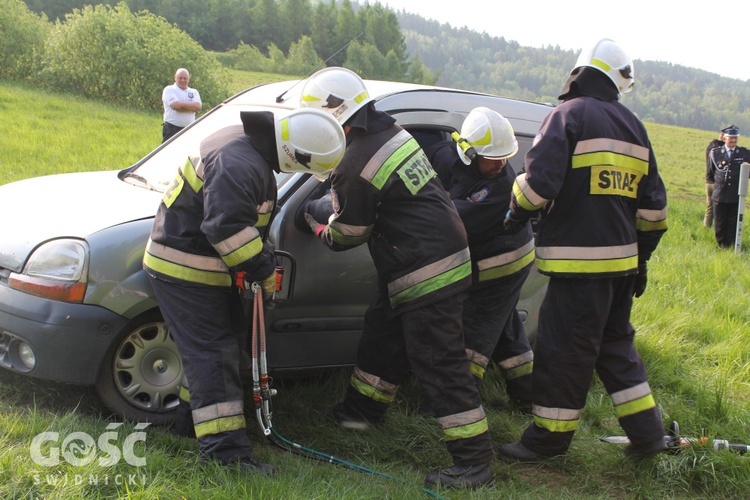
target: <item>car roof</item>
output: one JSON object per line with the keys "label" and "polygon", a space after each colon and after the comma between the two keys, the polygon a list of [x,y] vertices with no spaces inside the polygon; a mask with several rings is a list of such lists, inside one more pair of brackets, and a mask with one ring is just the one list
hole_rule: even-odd
{"label": "car roof", "polygon": [[[366,86],[377,107],[397,117],[401,125],[407,126],[411,123],[431,123],[458,131],[468,111],[478,106],[485,106],[498,112],[507,118],[512,124],[517,135],[535,136],[542,121],[553,108],[551,104],[526,101],[477,92],[450,88],[409,83],[374,80],[364,80]],[[225,102],[232,105],[260,105],[291,109],[297,108],[306,80],[302,79],[263,84],[240,93]]]}

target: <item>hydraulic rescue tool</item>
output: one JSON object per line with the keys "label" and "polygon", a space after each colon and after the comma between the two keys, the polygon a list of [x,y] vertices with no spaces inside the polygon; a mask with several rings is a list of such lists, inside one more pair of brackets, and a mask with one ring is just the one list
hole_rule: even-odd
{"label": "hydraulic rescue tool", "polygon": [[[259,282],[248,283],[244,282],[244,274],[238,275],[236,283],[242,290],[246,314],[251,320],[250,334],[253,384],[253,401],[256,418],[263,434],[275,445],[287,451],[305,457],[337,465],[341,465],[353,470],[400,481],[400,478],[365,467],[319,451],[303,446],[280,435],[273,426],[271,397],[277,394],[276,390],[271,388],[272,379],[269,375],[266,357],[266,340],[263,291]],[[291,298],[296,270],[296,262],[292,255],[283,251],[275,250],[275,254],[286,258],[290,261],[292,267],[288,277],[288,289],[287,298]],[[273,301],[281,290],[284,273],[283,267],[277,267],[276,290]],[[445,498],[426,488],[421,488],[430,496],[440,499]],[[252,306],[248,307],[251,300]]]}
{"label": "hydraulic rescue tool", "polygon": [[[729,443],[727,440],[715,439],[710,439],[705,437],[695,438],[684,437],[680,435],[680,428],[677,422],[673,421],[669,429],[668,434],[664,436],[665,442],[668,447],[668,452],[678,452],[687,447],[696,446],[712,446],[714,450],[731,450],[743,454],[747,453],[750,449],[750,445]],[[602,441],[617,444],[629,444],[630,442],[626,436],[610,436],[601,439]]]}

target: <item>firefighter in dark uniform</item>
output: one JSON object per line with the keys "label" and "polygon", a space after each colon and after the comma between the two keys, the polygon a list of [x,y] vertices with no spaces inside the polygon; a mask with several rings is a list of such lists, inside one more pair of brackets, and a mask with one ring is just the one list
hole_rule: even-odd
{"label": "firefighter in dark uniform", "polygon": [[644,365],[634,345],[635,332],[629,320],[634,296],[639,298],[646,288],[647,262],[667,228],[666,195],[647,132],[640,120],[618,101],[620,93],[628,92],[634,84],[632,60],[612,41],[604,38],[591,48],[582,52],[559,98],[563,101],[545,120],[525,160],[526,173],[517,177],[505,226],[513,228],[541,210],[541,218],[537,228],[536,261],[539,270],[550,277],[547,293],[540,310],[533,379],[533,421],[518,442],[501,446],[497,454],[509,460],[536,461],[566,453],[581,418],[594,371],[598,374],[613,402],[615,413],[631,444],[624,450],[629,457],[644,458],[666,450],[664,425],[648,383]]}
{"label": "firefighter in dark uniform", "polygon": [[707,184],[714,184],[714,190],[712,196],[714,211],[714,228],[716,240],[719,246],[723,248],[729,248],[735,245],[739,204],[739,188],[741,164],[745,162],[750,162],[750,150],[737,145],[739,134],[739,129],[733,125],[722,130],[724,144],[711,150],[708,156],[706,178]]}
{"label": "firefighter in dark uniform", "polygon": [[[521,289],[534,260],[534,244],[531,224],[527,222],[521,231],[511,233],[504,228],[503,219],[509,205],[515,173],[508,160],[518,152],[518,145],[512,126],[502,115],[484,106],[472,110],[463,122],[460,133],[455,133],[453,139],[425,147],[425,152],[457,209],[466,228],[472,260],[473,283],[463,307],[463,326],[466,348],[472,372],[479,386],[491,358],[498,363],[504,376],[508,395],[514,405],[521,408],[531,408],[533,353],[516,309]],[[492,357],[497,346],[498,354]]]}
{"label": "firefighter in dark uniform", "polygon": [[459,216],[417,141],[387,114],[376,110],[363,82],[356,74],[343,68],[327,68],[312,75],[302,91],[302,105],[327,110],[342,123],[347,134],[347,149],[341,163],[331,175],[331,196],[311,203],[307,217],[311,230],[335,251],[347,250],[367,242],[378,274],[378,297],[366,313],[354,371],[344,401],[333,409],[332,416],[342,427],[363,428],[382,421],[409,369],[416,374],[431,402],[437,421],[441,425],[448,450],[453,457],[454,465],[425,477],[426,484],[450,487],[477,486],[492,483],[491,464],[493,453],[486,417],[470,372],[461,329],[461,314],[464,291],[471,285],[471,260],[465,232]]}
{"label": "firefighter in dark uniform", "polygon": [[248,322],[244,316],[239,290],[234,285],[237,273],[244,272],[246,282],[260,282],[267,297],[275,290],[275,260],[272,249],[264,240],[274,210],[277,190],[274,172],[312,172],[323,176],[338,163],[346,146],[342,127],[327,114],[316,110],[303,109],[292,112],[241,112],[242,125],[229,126],[206,138],[200,145],[198,154],[188,158],[167,190],[158,209],[143,261],[162,313],[181,354],[187,379],[190,383],[190,408],[202,459],[214,459],[225,465],[237,465],[246,470],[263,474],[273,474],[274,466],[255,461],[244,418],[243,389],[240,377],[240,338],[246,334]]}
{"label": "firefighter in dark uniform", "polygon": [[[705,168],[706,196],[706,209],[704,219],[704,226],[709,228],[713,226],[714,217],[712,196],[714,189],[714,184],[711,172],[713,168],[709,158],[710,152],[715,148],[724,145],[724,135],[722,129],[718,139],[712,139],[705,151]],[[712,180],[709,182],[709,177]]]}

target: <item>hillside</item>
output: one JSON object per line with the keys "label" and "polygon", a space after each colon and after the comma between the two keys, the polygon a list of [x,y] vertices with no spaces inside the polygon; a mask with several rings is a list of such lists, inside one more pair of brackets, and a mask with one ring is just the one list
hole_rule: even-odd
{"label": "hillside", "polygon": [[[440,73],[438,84],[453,87],[474,89],[517,98],[556,103],[560,89],[577,56],[576,52],[555,47],[535,48],[521,46],[516,42],[463,28],[457,28],[398,10],[396,14],[404,36],[408,54],[412,57],[419,56],[430,71]],[[622,98],[622,102],[635,112],[644,120],[657,123],[715,131],[733,123],[745,131],[750,131],[750,82],[728,78],[704,71],[664,62],[635,60],[636,89]]]}

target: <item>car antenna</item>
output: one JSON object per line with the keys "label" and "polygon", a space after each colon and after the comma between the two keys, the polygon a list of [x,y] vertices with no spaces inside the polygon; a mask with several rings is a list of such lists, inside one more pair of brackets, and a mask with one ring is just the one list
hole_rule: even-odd
{"label": "car antenna", "polygon": [[365,33],[361,31],[358,35],[351,40],[345,45],[334,53],[328,58],[317,66],[309,73],[302,79],[298,81],[288,89],[278,96],[276,98],[276,103],[281,103],[284,99],[284,95],[288,92],[303,80],[306,79],[327,63],[331,59],[344,50],[352,43],[359,38]]}

